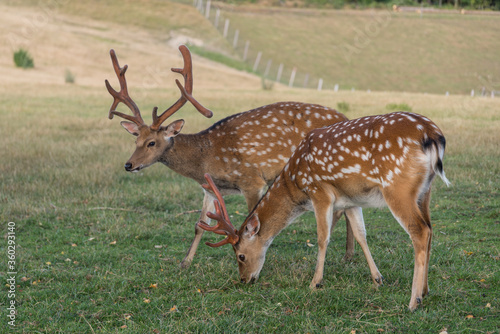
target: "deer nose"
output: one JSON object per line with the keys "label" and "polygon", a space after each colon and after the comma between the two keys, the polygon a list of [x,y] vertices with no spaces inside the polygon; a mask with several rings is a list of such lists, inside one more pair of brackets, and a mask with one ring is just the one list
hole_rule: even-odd
{"label": "deer nose", "polygon": [[131,171],[132,167],[132,163],[128,162],[124,165],[125,170],[127,171]]}

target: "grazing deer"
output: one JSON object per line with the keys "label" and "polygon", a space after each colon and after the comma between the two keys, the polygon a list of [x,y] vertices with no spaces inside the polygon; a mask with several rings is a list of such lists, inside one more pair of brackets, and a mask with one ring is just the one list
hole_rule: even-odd
{"label": "grazing deer", "polygon": [[[360,207],[379,207],[387,205],[395,218],[410,236],[414,246],[415,262],[412,292],[409,308],[413,311],[428,292],[428,271],[432,232],[429,208],[432,180],[437,173],[448,186],[442,163],[445,147],[445,138],[439,128],[426,117],[412,113],[396,112],[385,115],[364,117],[354,120],[337,123],[327,127],[312,130],[301,143],[268,191],[237,231],[231,224],[219,195],[215,214],[209,212],[208,216],[218,221],[217,226],[209,226],[201,220],[197,225],[206,230],[229,236],[218,244],[208,244],[213,247],[229,243],[233,246],[238,261],[240,277],[243,282],[251,282],[257,279],[264,263],[266,251],[276,236],[298,216],[308,210],[314,210],[317,224],[318,242],[319,251],[315,273],[310,286],[317,287],[322,280],[325,256],[331,229],[338,219],[338,210],[344,210],[349,220],[355,237],[363,248],[365,235],[364,225]],[[369,261],[372,277],[377,284],[380,277],[378,271]],[[367,246],[364,250],[367,259],[371,258]],[[211,190],[216,192],[215,185],[209,181]]]}
{"label": "grazing deer", "polygon": [[[298,144],[310,130],[347,119],[344,115],[332,109],[314,104],[291,102],[277,103],[233,115],[222,120],[207,129],[196,134],[180,134],[185,120],[177,120],[166,126],[162,126],[163,122],[178,110],[189,100],[201,114],[211,118],[212,112],[204,107],[192,97],[193,84],[191,55],[187,47],[181,45],[180,50],[184,60],[184,69],[171,69],[184,76],[185,86],[176,81],[182,95],[177,102],[158,116],[156,106],[153,110],[153,123],[150,127],[144,123],[139,108],[129,96],[125,76],[127,65],[120,67],[115,52],[110,50],[112,62],[121,87],[120,92],[115,91],[106,79],[106,87],[114,100],[109,112],[110,120],[115,115],[127,119],[120,123],[127,131],[137,137],[135,151],[125,165],[127,171],[136,172],[157,162],[161,162],[179,174],[193,179],[201,184],[205,182],[203,176],[206,172],[212,175],[216,184],[224,195],[240,193],[244,195],[249,212],[255,206],[267,188],[277,176]],[[204,231],[196,225],[195,230],[195,237],[187,254],[181,264],[182,268],[190,265]],[[213,193],[205,192],[200,220],[207,221],[207,212],[213,210]],[[346,259],[353,255],[353,241],[352,234],[348,225],[346,252]],[[121,101],[132,111],[133,116],[121,113],[115,110]]]}

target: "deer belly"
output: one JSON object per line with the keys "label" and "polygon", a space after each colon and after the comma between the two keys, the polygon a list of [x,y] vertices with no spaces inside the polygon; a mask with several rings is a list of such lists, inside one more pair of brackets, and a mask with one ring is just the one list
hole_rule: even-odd
{"label": "deer belly", "polygon": [[350,196],[346,195],[336,196],[334,200],[334,206],[335,210],[339,210],[353,207],[374,208],[383,207],[387,206],[382,194],[378,188],[374,188],[369,191],[363,192],[354,196]]}

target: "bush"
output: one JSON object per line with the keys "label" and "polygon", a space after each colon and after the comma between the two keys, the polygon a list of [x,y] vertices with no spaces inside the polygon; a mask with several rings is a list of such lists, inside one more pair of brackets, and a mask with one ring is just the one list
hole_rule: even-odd
{"label": "bush", "polygon": [[65,82],[68,83],[74,83],[75,81],[75,77],[69,69],[66,69],[65,74]]}
{"label": "bush", "polygon": [[263,76],[261,76],[261,81],[262,89],[265,90],[272,90],[273,88],[274,82],[267,79]]}
{"label": "bush", "polygon": [[339,112],[345,113],[349,111],[350,109],[350,107],[348,103],[346,102],[338,102],[337,104],[337,108]]}
{"label": "bush", "polygon": [[408,104],[404,103],[397,104],[393,103],[391,104],[387,104],[385,108],[391,111],[404,111],[411,112],[412,110],[412,109]]}
{"label": "bush", "polygon": [[20,49],[14,53],[14,62],[17,67],[28,68],[32,68],[34,67],[34,63],[33,59],[29,53],[29,52],[21,48],[22,49]]}

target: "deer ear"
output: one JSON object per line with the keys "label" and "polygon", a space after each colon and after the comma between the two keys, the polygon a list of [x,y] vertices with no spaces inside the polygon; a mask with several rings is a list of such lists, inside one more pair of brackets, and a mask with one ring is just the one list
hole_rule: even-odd
{"label": "deer ear", "polygon": [[120,124],[131,134],[135,136],[139,136],[139,129],[137,124],[131,122],[123,121]]}
{"label": "deer ear", "polygon": [[177,120],[173,122],[166,127],[162,128],[163,129],[165,138],[175,137],[176,136],[179,134],[183,127],[185,122],[184,120]]}
{"label": "deer ear", "polygon": [[260,222],[257,215],[253,214],[247,221],[247,225],[246,223],[244,234],[245,234],[250,237],[252,237],[258,233],[260,229]]}

